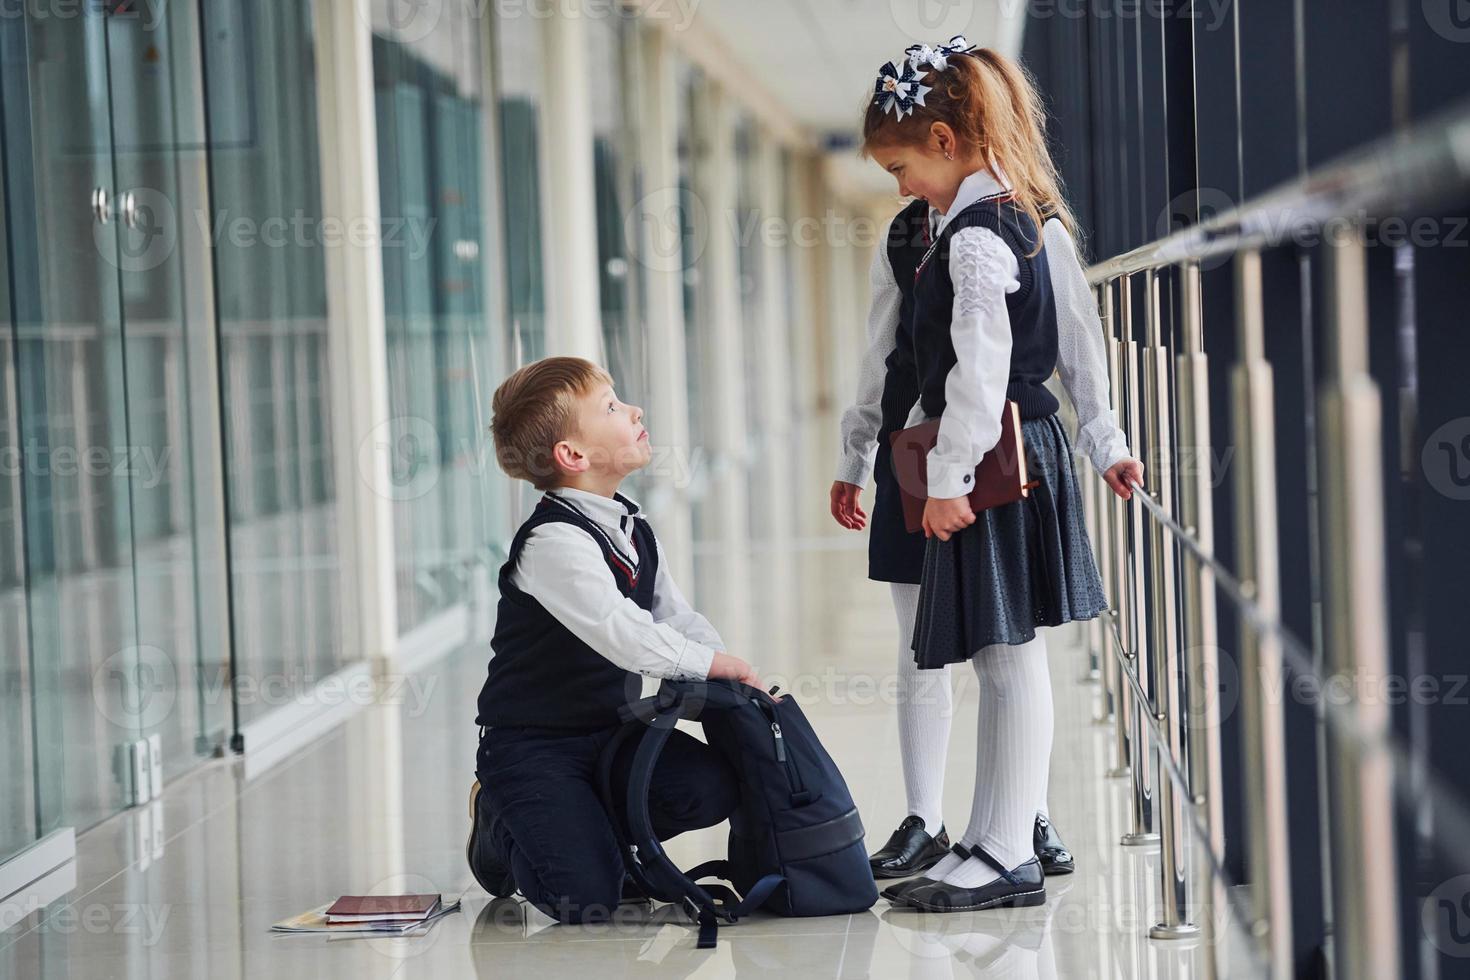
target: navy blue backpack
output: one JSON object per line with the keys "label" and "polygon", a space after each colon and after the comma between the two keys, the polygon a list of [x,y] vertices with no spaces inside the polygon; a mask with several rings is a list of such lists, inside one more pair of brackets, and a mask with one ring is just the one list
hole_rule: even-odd
{"label": "navy blue backpack", "polygon": [[[759,907],[783,916],[814,916],[850,913],[869,909],[879,897],[864,844],[864,829],[847,785],[793,698],[772,696],[733,680],[663,682],[657,695],[623,707],[624,724],[605,749],[600,761],[599,789],[625,857],[625,866],[637,885],[652,898],[682,906],[699,926],[698,949],[715,946],[719,922],[733,923]],[[702,724],[707,743],[719,751],[739,777],[741,803],[729,819],[728,856],[682,871],[669,859],[654,833],[647,804],[652,772],[677,720],[696,719]],[[614,755],[622,744],[639,733],[646,733],[635,752],[626,792],[627,825],[623,825],[614,806],[610,777]],[[704,878],[722,879],[734,887],[713,882],[700,884]]]}

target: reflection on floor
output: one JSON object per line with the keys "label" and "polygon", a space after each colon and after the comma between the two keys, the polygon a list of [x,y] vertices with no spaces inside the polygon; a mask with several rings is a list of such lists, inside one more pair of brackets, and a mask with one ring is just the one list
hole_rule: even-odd
{"label": "reflection on floor", "polygon": [[[637,912],[600,927],[563,927],[514,900],[489,901],[464,867],[465,801],[474,756],[473,698],[484,672],[483,650],[466,649],[384,691],[386,703],[369,706],[314,744],[248,782],[238,760],[216,762],[173,784],[160,802],[124,813],[81,837],[62,898],[0,932],[0,977],[437,977],[694,977],[1205,977],[1200,945],[1149,941],[1146,930],[1158,919],[1158,851],[1119,847],[1128,820],[1124,782],[1105,778],[1111,729],[1092,722],[1096,685],[1082,681],[1085,664],[1075,630],[1064,628],[1049,633],[1058,722],[1050,801],[1052,817],[1077,857],[1077,874],[1048,880],[1048,902],[1041,908],[937,916],[890,908],[885,900],[862,914],[811,919],[760,916],[723,930],[717,950],[697,950],[689,924],[671,906]],[[801,613],[841,624],[816,653],[762,671],[795,693],[851,784],[874,847],[905,814],[891,691],[896,634],[885,587],[861,580],[860,552],[845,549],[808,560],[827,565],[837,584]],[[375,891],[464,893],[463,910],[414,941],[272,936],[269,924],[344,893]],[[974,752],[974,673],[955,671],[959,705],[954,722],[945,818],[952,828],[966,823]],[[686,866],[723,853],[719,827],[671,841],[670,854]],[[1225,937],[1227,976],[1250,974],[1236,932]]]}

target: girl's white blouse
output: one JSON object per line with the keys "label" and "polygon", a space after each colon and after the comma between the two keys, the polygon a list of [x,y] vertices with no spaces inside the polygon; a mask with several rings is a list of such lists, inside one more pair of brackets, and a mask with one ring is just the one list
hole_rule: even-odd
{"label": "girl's white blouse", "polygon": [[[1005,294],[1019,290],[1017,259],[1008,247],[988,228],[965,228],[952,235],[948,270],[955,290],[951,329],[957,360],[945,382],[946,408],[941,417],[939,441],[927,460],[931,496],[942,499],[963,496],[969,489],[962,480],[997,442],[1009,375],[1011,336]],[[1110,403],[1103,330],[1095,302],[1070,234],[1058,219],[1045,221],[1043,236],[1057,316],[1058,342],[1057,370],[1079,418],[1076,445],[1099,473],[1131,455]],[[871,299],[865,352],[855,399],[842,415],[837,480],[864,487],[871,475],[881,417],[880,403],[886,374],[886,359],[894,348],[901,296],[883,244],[881,239],[870,270]],[[906,424],[913,425],[925,419],[917,403]]]}

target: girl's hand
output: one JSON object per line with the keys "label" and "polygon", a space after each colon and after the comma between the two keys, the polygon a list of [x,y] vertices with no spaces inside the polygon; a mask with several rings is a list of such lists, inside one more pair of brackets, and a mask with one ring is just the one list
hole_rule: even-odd
{"label": "girl's hand", "polygon": [[861,486],[834,480],[830,493],[830,506],[832,515],[839,525],[848,529],[859,530],[865,528],[867,517],[860,504]]}
{"label": "girl's hand", "polygon": [[942,541],[948,541],[952,534],[974,523],[976,518],[966,495],[950,499],[930,498],[926,503],[923,515],[923,528],[926,538],[937,535]]}
{"label": "girl's hand", "polygon": [[1120,497],[1126,500],[1131,499],[1133,490],[1131,484],[1135,483],[1143,488],[1143,464],[1135,458],[1127,458],[1118,461],[1103,474],[1104,479],[1112,490]]}

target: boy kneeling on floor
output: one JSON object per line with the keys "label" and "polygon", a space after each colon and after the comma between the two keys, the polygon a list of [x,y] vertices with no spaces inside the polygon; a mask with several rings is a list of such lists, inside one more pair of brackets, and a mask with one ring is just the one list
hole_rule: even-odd
{"label": "boy kneeling on floor", "polygon": [[[733,679],[761,687],[750,664],[726,653],[718,633],[680,594],[650,526],[635,503],[617,491],[625,477],[649,463],[651,450],[640,407],[619,402],[608,373],[583,358],[552,357],[526,365],[507,378],[494,394],[492,429],[498,463],[508,475],[531,483],[545,494],[514,537],[499,576],[500,597],[488,676],[477,701],[481,734],[470,804],[472,824],[467,857],[477,882],[497,898],[519,891],[530,903],[564,924],[607,920],[627,893],[622,855],[597,789],[597,764],[602,749],[620,725],[619,708],[641,698],[641,675],[677,679]],[[659,759],[648,798],[653,825],[660,840],[724,821],[738,804],[737,776],[715,749],[676,729]],[[638,738],[624,744],[612,768],[613,797],[621,800]]]}

